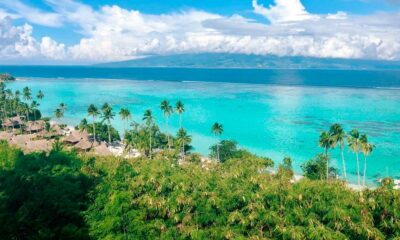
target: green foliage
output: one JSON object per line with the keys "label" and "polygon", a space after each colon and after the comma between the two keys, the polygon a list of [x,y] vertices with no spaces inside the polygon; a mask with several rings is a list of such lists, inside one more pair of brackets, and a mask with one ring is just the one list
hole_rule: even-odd
{"label": "green foliage", "polygon": [[[229,159],[237,157],[240,153],[240,152],[237,147],[237,142],[229,140],[223,140],[218,143],[219,145],[219,153],[220,161],[223,162],[224,162]],[[217,145],[215,144],[210,147],[210,157],[214,159],[218,158],[217,157]]]}
{"label": "green foliage", "polygon": [[[244,149],[238,149],[237,144],[237,142],[230,140],[223,140],[218,143],[219,151],[220,162],[224,163],[225,162],[231,159],[250,158],[261,158],[251,153]],[[210,147],[210,158],[216,159],[218,154],[217,149],[217,145],[215,144]],[[270,166],[273,166],[273,163],[271,159],[268,159],[269,163],[270,161]]]}
{"label": "green foliage", "polygon": [[[95,122],[96,134],[96,139],[99,141],[108,141],[108,128],[107,124],[100,122],[96,123]],[[85,126],[82,125],[84,121],[83,121],[79,124],[81,125],[76,126],[76,129],[85,130],[89,133],[92,134],[93,134],[93,124],[88,124],[87,122]],[[113,141],[117,141],[121,140],[119,133],[113,126],[110,126],[111,140]]]}
{"label": "green foliage", "polygon": [[[144,158],[127,160],[114,157],[80,158],[76,154],[64,152],[61,148],[54,147],[50,155],[40,154],[24,155],[19,151],[0,141],[0,236],[4,239],[226,239],[396,239],[400,234],[400,194],[386,183],[378,189],[355,192],[345,187],[344,183],[339,181],[322,181],[306,179],[293,183],[279,175],[271,175],[263,171],[274,163],[269,159],[257,157],[244,151],[239,157],[234,157],[222,163],[213,163],[205,165],[199,162],[198,156],[187,155],[188,162],[177,166],[175,157],[167,155],[157,155],[151,160]],[[291,159],[287,157],[280,166],[283,172],[291,171]]]}
{"label": "green foliage", "polygon": [[12,81],[16,80],[15,77],[14,77],[11,75],[7,73],[1,73],[0,76],[0,81]]}
{"label": "green foliage", "polygon": [[63,152],[53,152],[48,155],[36,153],[37,154],[24,155],[18,150],[9,147],[2,143],[0,144],[0,156],[8,158],[8,164],[4,164],[4,159],[1,159],[0,178],[0,235],[2,239],[89,239],[86,224],[82,216],[82,212],[87,209],[89,203],[87,195],[93,185],[93,180],[81,172],[81,167],[83,162],[74,155]]}
{"label": "green foliage", "polygon": [[[318,154],[317,156],[310,160],[302,164],[301,167],[304,176],[310,179],[314,180],[318,180],[318,179],[322,180],[327,178],[326,174],[327,156],[323,154]],[[335,177],[337,173],[337,169],[333,167],[329,167],[329,175],[330,179]]]}
{"label": "green foliage", "polygon": [[283,160],[282,165],[281,163],[278,167],[277,176],[286,181],[290,181],[294,176],[294,173],[292,165],[292,159],[289,157],[285,157]]}

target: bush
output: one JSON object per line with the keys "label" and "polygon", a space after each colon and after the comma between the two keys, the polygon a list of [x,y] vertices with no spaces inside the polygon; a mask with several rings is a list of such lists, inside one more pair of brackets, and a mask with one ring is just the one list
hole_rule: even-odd
{"label": "bush", "polygon": [[[301,165],[301,168],[304,174],[303,175],[308,178],[314,180],[318,180],[326,179],[326,168],[327,160],[325,155],[323,154],[318,154],[317,156]],[[329,178],[334,178],[337,174],[337,169],[333,167],[329,167]]]}

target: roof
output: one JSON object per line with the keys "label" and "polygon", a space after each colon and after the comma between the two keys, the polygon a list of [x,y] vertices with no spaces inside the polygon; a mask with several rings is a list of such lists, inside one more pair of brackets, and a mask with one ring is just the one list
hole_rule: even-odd
{"label": "roof", "polygon": [[4,131],[0,132],[0,140],[7,140],[7,141],[11,140],[11,139],[14,135],[14,133],[10,132],[9,132]]}
{"label": "roof", "polygon": [[89,136],[87,132],[85,131],[82,132],[78,131],[72,131],[70,135],[65,138],[64,141],[71,143],[77,143],[81,141],[82,140],[89,140]]}
{"label": "roof", "polygon": [[46,152],[51,150],[52,148],[52,142],[42,139],[44,140],[29,141],[26,143],[25,150],[28,152],[44,151]]}
{"label": "roof", "polygon": [[58,135],[63,135],[64,133],[64,132],[60,126],[56,124],[51,126],[51,131],[57,134]]}
{"label": "roof", "polygon": [[95,147],[94,148],[94,152],[96,155],[105,156],[109,156],[114,154],[108,149],[108,148],[104,142],[99,145]]}
{"label": "roof", "polygon": [[88,141],[90,140],[83,139],[80,141],[75,145],[73,146],[76,148],[83,150],[87,150],[91,148],[92,146],[92,142]]}
{"label": "roof", "polygon": [[28,141],[37,137],[37,135],[35,134],[25,134],[21,135],[17,135],[15,136],[11,139],[10,143],[16,145],[20,147],[24,147]]}
{"label": "roof", "polygon": [[30,131],[40,131],[44,129],[45,127],[45,122],[42,120],[37,120],[39,121],[32,122],[28,122],[27,129]]}
{"label": "roof", "polygon": [[10,127],[22,125],[23,123],[20,117],[19,116],[15,116],[15,117],[10,118],[5,121],[2,125],[6,127]]}

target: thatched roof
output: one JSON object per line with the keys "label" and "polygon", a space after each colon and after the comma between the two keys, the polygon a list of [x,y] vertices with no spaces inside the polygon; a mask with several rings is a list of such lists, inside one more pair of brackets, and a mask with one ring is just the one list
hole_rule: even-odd
{"label": "thatched roof", "polygon": [[14,133],[10,132],[9,132],[4,131],[0,132],[0,140],[3,140],[10,141],[14,135]]}
{"label": "thatched roof", "polygon": [[105,156],[109,156],[114,154],[108,149],[108,148],[104,142],[99,145],[95,147],[94,148],[94,152],[96,155]]}
{"label": "thatched roof", "polygon": [[90,141],[86,139],[82,139],[82,140],[78,142],[78,143],[74,145],[74,147],[81,150],[85,150],[85,151],[90,149],[91,147],[92,149],[92,142],[90,142]]}
{"label": "thatched roof", "polygon": [[51,150],[52,148],[52,142],[51,142],[47,140],[37,140],[35,141],[28,141],[26,144],[25,148],[26,152],[34,152],[43,151],[47,152]]}
{"label": "thatched roof", "polygon": [[12,144],[16,145],[20,147],[25,147],[26,143],[31,140],[37,137],[37,135],[35,134],[24,134],[22,135],[17,135],[12,138],[10,142]]}
{"label": "thatched roof", "polygon": [[72,131],[71,134],[64,139],[65,142],[73,143],[77,143],[81,141],[82,140],[89,140],[89,134],[85,131],[82,132],[78,131]]}
{"label": "thatched roof", "polygon": [[58,135],[64,135],[64,131],[62,129],[59,125],[55,124],[56,125],[51,126],[51,131]]}
{"label": "thatched roof", "polygon": [[37,131],[42,131],[45,127],[45,122],[42,120],[37,120],[39,121],[32,122],[28,122],[27,126],[27,130],[30,131],[39,132]]}
{"label": "thatched roof", "polygon": [[23,122],[19,116],[15,116],[15,117],[10,118],[5,121],[2,125],[5,127],[10,127],[19,126],[23,124]]}

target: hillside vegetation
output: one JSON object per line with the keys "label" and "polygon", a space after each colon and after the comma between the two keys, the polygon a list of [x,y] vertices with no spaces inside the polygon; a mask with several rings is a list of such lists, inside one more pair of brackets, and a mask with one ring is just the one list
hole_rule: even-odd
{"label": "hillside vegetation", "polygon": [[24,155],[21,151],[0,142],[0,235],[2,239],[397,239],[400,235],[400,192],[392,189],[392,180],[385,180],[380,188],[358,192],[348,189],[342,181],[304,179],[295,183],[291,181],[293,174],[290,159],[286,159],[275,175],[264,170],[273,165],[272,160],[244,153],[227,159],[222,163],[200,163],[195,155],[188,155],[184,164],[177,164],[177,154],[167,152],[155,155],[151,160],[146,157],[127,160],[115,157],[93,157],[65,151],[58,145],[48,154],[38,153]]}

